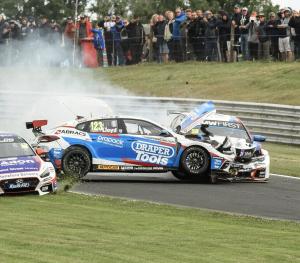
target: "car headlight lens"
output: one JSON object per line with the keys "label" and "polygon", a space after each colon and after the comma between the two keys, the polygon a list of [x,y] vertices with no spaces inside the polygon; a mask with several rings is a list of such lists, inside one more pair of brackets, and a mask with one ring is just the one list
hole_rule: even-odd
{"label": "car headlight lens", "polygon": [[50,172],[48,167],[40,176],[42,178],[44,178],[50,176]]}

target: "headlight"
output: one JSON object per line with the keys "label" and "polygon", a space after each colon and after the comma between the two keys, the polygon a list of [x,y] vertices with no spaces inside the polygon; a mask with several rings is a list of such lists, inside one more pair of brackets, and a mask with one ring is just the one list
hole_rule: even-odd
{"label": "headlight", "polygon": [[50,176],[50,172],[48,167],[40,176],[42,178],[44,178]]}

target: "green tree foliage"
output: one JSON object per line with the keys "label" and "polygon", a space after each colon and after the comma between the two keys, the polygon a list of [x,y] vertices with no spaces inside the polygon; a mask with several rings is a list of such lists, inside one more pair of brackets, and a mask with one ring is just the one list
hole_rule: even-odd
{"label": "green tree foliage", "polygon": [[[36,16],[34,17],[46,16],[52,19],[60,20],[68,16],[74,16],[75,12],[75,0],[46,0],[48,1],[40,0],[0,0],[0,10],[9,17],[22,16]],[[79,0],[79,13],[84,11],[88,0]]]}

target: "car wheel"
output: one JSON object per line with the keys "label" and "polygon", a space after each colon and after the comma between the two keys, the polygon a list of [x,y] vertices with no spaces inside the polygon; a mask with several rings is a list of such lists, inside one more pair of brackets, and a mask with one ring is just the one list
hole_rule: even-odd
{"label": "car wheel", "polygon": [[209,176],[209,171],[210,159],[209,155],[206,150],[200,147],[191,147],[187,149],[186,149],[181,158],[181,168],[187,175],[189,177],[192,179],[198,180],[206,178],[206,180]]}
{"label": "car wheel", "polygon": [[71,176],[75,177],[80,178],[84,177],[90,170],[91,166],[91,159],[88,151],[80,147],[74,146],[70,146],[66,151],[63,158],[62,163],[62,168],[64,173]]}

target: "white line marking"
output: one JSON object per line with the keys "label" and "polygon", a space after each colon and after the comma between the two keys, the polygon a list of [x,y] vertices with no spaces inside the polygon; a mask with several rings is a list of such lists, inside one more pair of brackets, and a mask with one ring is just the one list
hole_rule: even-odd
{"label": "white line marking", "polygon": [[286,178],[291,179],[300,180],[300,177],[289,176],[285,175],[275,174],[269,174],[272,176]]}

